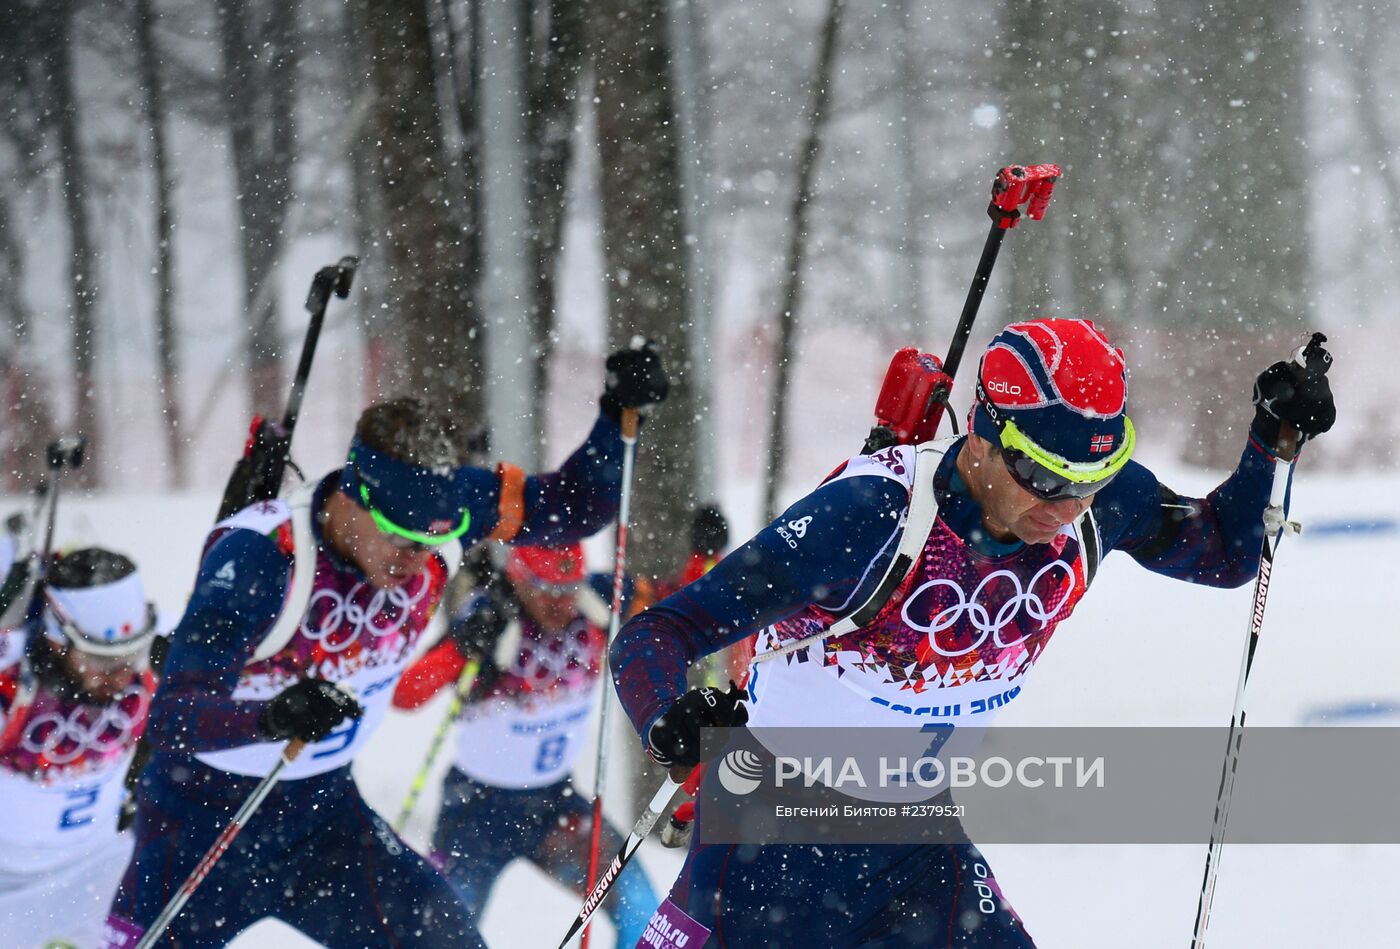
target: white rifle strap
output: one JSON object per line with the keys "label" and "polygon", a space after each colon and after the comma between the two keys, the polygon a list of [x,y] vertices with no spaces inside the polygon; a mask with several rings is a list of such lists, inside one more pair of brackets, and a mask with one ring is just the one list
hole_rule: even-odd
{"label": "white rifle strap", "polygon": [[936,520],[938,507],[934,483],[934,477],[944,453],[958,439],[952,437],[919,445],[916,452],[910,502],[899,544],[884,576],[872,595],[860,606],[827,629],[790,642],[755,657],[754,662],[762,662],[806,648],[814,641],[846,635],[871,622],[890,599],[912,570],[928,541]]}
{"label": "white rifle strap", "polygon": [[313,592],[317,561],[318,547],[311,521],[311,505],[318,482],[311,481],[295,491],[288,500],[291,512],[294,552],[292,582],[278,619],[254,651],[251,661],[256,662],[269,658],[284,649],[295,634],[307,610]]}
{"label": "white rifle strap", "polygon": [[1092,583],[1102,556],[1101,542],[1096,521],[1092,513],[1091,505],[1076,519],[1075,524],[1084,561],[1086,589]]}

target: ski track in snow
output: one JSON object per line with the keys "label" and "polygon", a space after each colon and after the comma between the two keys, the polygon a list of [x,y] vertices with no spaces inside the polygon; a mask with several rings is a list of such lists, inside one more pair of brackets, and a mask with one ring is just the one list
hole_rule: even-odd
{"label": "ski track in snow", "polygon": [[[1107,559],[1092,591],[1039,663],[1025,692],[1002,714],[1000,724],[1227,725],[1245,636],[1250,591],[1191,587],[1149,574],[1120,554]],[[1400,702],[1400,653],[1394,641],[1396,622],[1385,594],[1400,562],[1400,530],[1287,538],[1280,548],[1263,633],[1246,700],[1250,725],[1294,725],[1318,707],[1359,701]],[[983,848],[1005,892],[1042,949],[1188,946],[1206,849],[1203,844],[1162,846],[987,846]],[[1400,885],[1400,846],[1226,846],[1208,940],[1217,947],[1381,946],[1394,944],[1394,927],[1377,896]],[[217,503],[212,495],[164,497],[65,498],[57,537],[64,547],[98,542],[133,555],[165,617],[176,619],[194,574],[200,544]],[[528,864],[516,863],[499,880],[483,921],[483,933],[493,947],[554,946],[579,902]],[[385,813],[395,812],[447,701],[445,695],[412,714],[393,713],[356,764],[355,773],[369,802]],[[1399,476],[1385,473],[1356,478],[1310,474],[1305,461],[1296,477],[1294,516],[1306,523],[1400,519]],[[276,921],[263,921],[231,943],[237,949],[285,949],[315,945]],[[658,890],[664,892],[680,865],[680,855],[651,841],[639,858]],[[737,484],[724,498],[739,538],[754,528],[755,486]],[[438,802],[434,779],[406,836],[424,847]],[[1204,492],[1215,482],[1209,473],[1173,470],[1169,482],[1182,492]],[[609,816],[624,828],[636,817],[621,792],[608,801]],[[588,544],[594,567],[607,567],[610,546],[604,537]],[[600,916],[595,923],[593,945],[611,946],[612,926]],[[592,752],[581,753],[580,788],[591,788]],[[23,506],[14,498],[0,500],[0,512]],[[619,772],[609,786],[622,790],[629,779]],[[631,740],[619,714],[617,740]]]}

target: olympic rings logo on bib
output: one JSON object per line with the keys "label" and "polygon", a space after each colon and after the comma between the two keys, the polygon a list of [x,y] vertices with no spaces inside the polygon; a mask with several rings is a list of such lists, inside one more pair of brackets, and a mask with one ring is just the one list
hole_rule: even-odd
{"label": "olympic rings logo on bib", "polygon": [[27,751],[44,757],[49,763],[59,765],[70,764],[89,751],[101,754],[125,748],[132,740],[145,717],[150,698],[139,685],[129,687],[112,703],[97,713],[91,706],[80,706],[71,710],[66,716],[51,711],[34,717],[26,726],[20,745]]}
{"label": "olympic rings logo on bib", "polygon": [[531,685],[538,687],[550,683],[564,683],[574,685],[588,681],[592,663],[601,652],[600,645],[592,640],[589,626],[583,621],[576,621],[560,633],[545,639],[525,642],[508,671]]}
{"label": "olympic rings logo on bib", "polygon": [[[918,587],[908,598],[902,607],[902,618],[909,627],[927,633],[931,649],[943,657],[954,658],[978,650],[990,635],[998,648],[1008,648],[1022,642],[1029,634],[1021,633],[1010,642],[1002,637],[1008,627],[1016,628],[1016,619],[1023,614],[1045,626],[1065,606],[1073,591],[1074,570],[1066,561],[1056,560],[1040,568],[1023,590],[1019,576],[1007,570],[998,570],[984,577],[969,597],[958,582],[944,578],[933,579]],[[911,609],[925,594],[929,594],[941,587],[949,589],[956,601],[929,617],[927,622],[921,622],[911,615]],[[980,634],[968,647],[957,649],[940,645],[938,634],[957,625],[963,618]],[[1069,583],[1060,585],[1058,599],[1048,606],[1036,591],[1037,585],[1052,572],[1061,570]],[[997,606],[993,615],[990,606],[998,583],[1009,584],[1014,592]]]}
{"label": "olympic rings logo on bib", "polygon": [[[312,595],[300,629],[303,636],[319,643],[327,653],[337,653],[346,649],[368,629],[377,639],[399,632],[409,620],[412,608],[424,598],[431,584],[420,574],[416,591],[412,594],[403,586],[379,589],[359,581],[344,595],[333,589],[319,589]],[[364,590],[374,590],[366,603],[362,603]]]}

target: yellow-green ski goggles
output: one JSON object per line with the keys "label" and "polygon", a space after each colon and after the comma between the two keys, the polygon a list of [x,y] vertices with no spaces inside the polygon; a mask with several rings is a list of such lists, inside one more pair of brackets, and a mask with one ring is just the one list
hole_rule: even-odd
{"label": "yellow-green ski goggles", "polygon": [[996,415],[989,412],[998,424],[1002,457],[1014,480],[1023,488],[1043,500],[1083,499],[1092,495],[1108,484],[1127,463],[1135,447],[1135,430],[1130,418],[1124,415],[1124,435],[1122,443],[1111,455],[1099,461],[1081,463],[1071,462],[1038,446],[1009,419],[997,420]]}
{"label": "yellow-green ski goggles", "polygon": [[469,530],[471,519],[470,510],[464,510],[462,520],[457,527],[447,532],[431,534],[410,529],[395,523],[371,503],[367,486],[362,481],[359,488],[361,502],[370,513],[377,527],[390,537],[390,542],[402,547],[417,545],[424,546],[439,546],[462,536]]}

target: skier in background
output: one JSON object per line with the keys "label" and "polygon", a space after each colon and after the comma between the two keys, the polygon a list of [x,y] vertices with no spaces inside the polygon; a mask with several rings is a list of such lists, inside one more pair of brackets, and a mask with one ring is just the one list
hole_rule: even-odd
{"label": "skier in background", "polygon": [[[1195,583],[1234,588],[1254,577],[1282,423],[1309,438],[1330,429],[1336,412],[1325,375],[1297,378],[1289,364],[1277,363],[1257,378],[1254,419],[1237,469],[1205,499],[1181,497],[1131,459],[1136,436],[1127,412],[1124,355],[1090,321],[1039,319],[1008,326],[982,356],[968,435],[944,441],[916,484],[915,446],[902,445],[855,457],[699,580],[627,623],[613,647],[610,661],[621,702],[654,759],[685,772],[699,761],[703,726],[904,726],[929,721],[933,710],[952,725],[986,726],[997,697],[1015,697],[1029,670],[1086,591],[1101,555],[1122,549],[1149,570]],[[680,876],[653,921],[658,932],[719,932],[726,947],[904,946],[1029,947],[1033,942],[997,887],[989,866],[964,835],[957,845],[692,846]],[[905,576],[872,618],[844,637],[811,642],[771,661],[752,664],[746,692],[685,688],[688,665],[757,631],[759,655],[826,629],[872,600],[901,539],[904,516],[920,492],[933,492],[937,517]]]}
{"label": "skier in background", "polygon": [[148,657],[156,634],[156,610],[146,599],[137,567],[126,556],[101,548],[83,548],[54,559],[43,582],[29,586],[0,621],[0,854],[0,943],[17,948],[72,946],[87,949],[99,943],[109,906],[132,851],[132,835],[117,832],[125,771],[144,728],[155,684]]}
{"label": "skier in background", "polygon": [[489,538],[532,543],[572,541],[601,529],[617,512],[621,471],[620,413],[662,401],[668,386],[658,351],[649,344],[609,356],[600,416],[585,442],[553,473],[529,476],[507,464],[492,471],[473,466],[471,433],[424,399],[403,398],[370,407],[360,417],[346,463],[292,499],[258,503],[217,524],[207,541],[192,597],[174,633],[164,680],[151,709],[150,739],[156,753],[140,777],[136,819],[136,853],[114,904],[107,937],[110,946],[129,945],[150,924],[292,738],[308,743],[163,937],[182,947],[222,946],[263,916],[277,917],[328,946],[480,946],[473,920],[445,878],[407,846],[360,796],[349,767],[387,711],[393,688],[429,623],[458,555],[444,552]]}
{"label": "skier in background", "polygon": [[[456,755],[443,783],[443,801],[432,844],[440,865],[479,919],[499,875],[516,856],[528,859],[560,883],[582,893],[591,831],[591,799],[576,790],[570,776],[579,754],[592,739],[609,615],[607,604],[587,585],[581,544],[552,547],[520,546],[510,550],[503,577],[490,572],[461,602],[450,619],[449,635],[405,673],[394,692],[394,706],[408,710],[423,705],[443,688],[455,686],[468,660],[475,659],[480,667],[456,725]],[[618,878],[619,899],[610,906],[620,946],[635,946],[659,900],[638,865]],[[624,838],[609,822],[603,829],[603,850],[613,852]]]}

